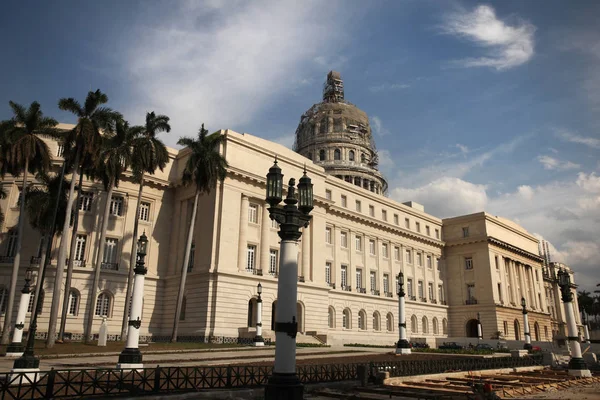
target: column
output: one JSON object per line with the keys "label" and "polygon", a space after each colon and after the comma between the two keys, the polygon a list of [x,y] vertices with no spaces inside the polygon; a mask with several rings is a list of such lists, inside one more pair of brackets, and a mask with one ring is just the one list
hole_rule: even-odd
{"label": "column", "polygon": [[268,210],[268,204],[264,203],[262,207],[261,231],[260,242],[260,267],[264,275],[266,275],[269,273],[270,265],[270,242],[269,238],[270,234],[270,228],[271,222]]}
{"label": "column", "polygon": [[[310,239],[311,241],[310,232],[310,226],[302,229],[303,231],[301,241],[302,239],[302,268],[301,275],[304,281],[309,280],[310,256]],[[351,244],[351,239],[348,237],[349,245]]]}
{"label": "column", "polygon": [[[542,309],[541,308],[541,304],[539,304],[539,300],[537,295],[538,291],[536,289],[536,282],[534,273],[533,268],[532,266],[529,266],[528,270],[529,270],[531,293],[533,300],[532,304],[536,304],[536,310]],[[538,280],[539,278],[539,273],[538,275]]]}
{"label": "column", "polygon": [[22,338],[27,309],[29,304],[31,293],[31,288],[28,279],[25,287],[22,289],[17,314],[16,322],[13,334],[12,342],[8,346],[6,352],[6,358],[14,358],[21,357],[24,351],[24,347],[22,343]]}
{"label": "column", "polygon": [[[439,297],[439,289],[438,291],[439,283],[439,277],[437,267],[437,257],[435,254],[431,254],[432,266],[434,280],[433,284],[434,288],[433,289],[433,298],[436,299],[437,303],[441,305],[441,300]],[[441,320],[439,323],[441,324]]]}
{"label": "column", "polygon": [[511,259],[509,262],[510,272],[510,276],[512,280],[511,288],[513,300],[514,304],[518,304],[520,300],[519,292],[517,287],[518,285],[518,281],[516,273],[516,269],[515,262]]}
{"label": "column", "polygon": [[530,331],[529,327],[528,314],[527,310],[524,307],[523,311],[524,329],[524,334],[525,340],[524,349],[528,350],[532,350],[531,339]]}
{"label": "column", "polygon": [[411,354],[410,346],[406,338],[406,330],[405,307],[405,295],[403,287],[403,282],[404,278],[401,274],[400,277],[401,281],[399,286],[398,299],[399,309],[398,318],[399,336],[399,340],[396,347],[396,354]]}
{"label": "column", "polygon": [[238,271],[242,272],[246,270],[247,256],[247,238],[248,218],[247,216],[249,204],[249,200],[247,196],[242,193],[241,196],[240,223],[239,229],[238,248]]}
{"label": "column", "polygon": [[579,339],[579,337],[575,320],[575,315],[573,310],[572,293],[568,300],[563,297],[564,307],[567,322],[568,334],[568,338],[571,349],[571,359],[568,366],[568,374],[573,376],[590,377],[591,373],[583,359]]}
{"label": "column", "polygon": [[262,302],[261,293],[259,292],[257,300],[257,316],[256,331],[256,335],[253,340],[254,347],[255,346],[264,346],[264,339],[262,336]]}

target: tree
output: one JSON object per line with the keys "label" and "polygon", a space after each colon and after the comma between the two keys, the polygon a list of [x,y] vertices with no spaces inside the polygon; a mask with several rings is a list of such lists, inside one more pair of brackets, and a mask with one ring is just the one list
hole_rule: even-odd
{"label": "tree", "polygon": [[[139,182],[139,189],[137,199],[134,226],[132,237],[132,247],[130,255],[129,271],[126,292],[126,299],[130,299],[132,290],[133,278],[133,274],[136,260],[140,205],[144,183],[145,174],[149,174],[153,175],[157,169],[163,170],[168,161],[168,153],[165,145],[156,135],[161,132],[170,132],[169,117],[162,115],[156,115],[153,111],[146,114],[146,121],[142,131],[137,134],[133,141],[132,168],[134,175],[134,179]],[[130,301],[125,301],[122,324],[121,340],[125,340],[127,333]]]}
{"label": "tree", "polygon": [[51,159],[49,148],[41,136],[56,136],[57,132],[55,128],[58,122],[52,118],[44,117],[39,103],[33,101],[28,109],[10,100],[9,104],[14,116],[9,120],[2,123],[3,146],[2,155],[4,159],[1,163],[2,172],[7,171],[16,177],[22,173],[23,180],[17,231],[16,250],[13,266],[1,342],[5,344],[9,343],[11,328],[13,307],[17,280],[21,257],[21,247],[25,217],[25,204],[28,186],[28,174],[48,171]]}
{"label": "tree", "polygon": [[[0,186],[0,200],[5,199],[7,196],[7,194],[4,188],[5,187]],[[0,228],[1,228],[4,222],[4,217],[5,219],[4,213],[1,207],[0,208]]]}
{"label": "tree", "polygon": [[577,293],[579,309],[580,312],[584,312],[589,315],[592,311],[592,308],[594,301],[589,292],[588,292],[584,290],[577,292]]}
{"label": "tree", "polygon": [[178,144],[188,147],[191,151],[186,162],[182,177],[182,182],[185,187],[195,183],[196,188],[194,200],[193,210],[187,237],[184,257],[174,319],[174,325],[171,340],[174,343],[177,339],[178,327],[186,279],[197,210],[198,205],[198,201],[200,194],[209,194],[211,190],[219,182],[223,182],[227,173],[228,164],[225,158],[221,154],[221,145],[225,143],[226,137],[219,132],[208,135],[208,131],[204,127],[203,123],[196,139],[185,137],[179,139]]}
{"label": "tree", "polygon": [[[58,105],[61,110],[68,111],[74,114],[77,118],[77,124],[73,129],[67,132],[65,139],[65,148],[73,149],[73,168],[66,211],[66,215],[71,215],[74,199],[75,184],[78,176],[81,172],[82,160],[87,156],[94,160],[101,141],[101,132],[107,134],[114,131],[114,123],[121,115],[109,108],[100,106],[108,102],[108,97],[99,90],[88,92],[83,106],[73,98],[63,98],[59,100]],[[66,258],[67,240],[63,234],[60,244],[53,293],[46,346],[54,347],[56,327],[61,292],[60,287],[64,270]],[[69,227],[69,220],[66,218],[62,231],[66,232]]]}
{"label": "tree", "polygon": [[88,315],[87,324],[85,332],[85,341],[89,342],[93,336],[92,331],[95,308],[95,304],[102,265],[104,263],[105,243],[111,208],[113,189],[118,186],[121,176],[131,163],[131,159],[132,139],[141,131],[142,127],[130,127],[126,121],[118,120],[116,124],[115,134],[103,136],[102,144],[95,164],[97,175],[101,177],[106,192],[106,196],[103,217],[100,234],[99,247],[96,258],[94,276],[88,310]]}

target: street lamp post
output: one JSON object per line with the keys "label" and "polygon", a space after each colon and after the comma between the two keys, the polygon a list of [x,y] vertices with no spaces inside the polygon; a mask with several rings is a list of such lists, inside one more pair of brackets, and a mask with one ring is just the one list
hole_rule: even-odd
{"label": "street lamp post", "polygon": [[524,297],[522,297],[521,301],[523,317],[524,321],[524,332],[525,340],[524,349],[530,351],[528,350],[532,350],[531,339],[530,331],[529,327],[528,312],[526,306],[526,301]]}
{"label": "street lamp post", "polygon": [[402,272],[397,275],[398,283],[398,293],[397,291],[399,311],[398,315],[399,339],[396,346],[396,354],[411,354],[411,350],[410,345],[406,337],[406,327],[405,304],[405,293],[403,288],[404,282],[404,276]]}
{"label": "street lamp post", "polygon": [[298,198],[296,198],[295,181],[292,177],[289,181],[288,191],[282,207],[278,206],[282,200],[283,186],[283,176],[275,158],[275,163],[269,170],[267,177],[266,200],[270,206],[268,210],[271,218],[279,223],[279,236],[281,240],[276,312],[274,325],[276,338],[275,360],[274,371],[265,388],[265,400],[294,400],[303,398],[303,387],[296,373],[296,337],[298,326],[296,313],[297,309],[298,253],[297,244],[302,234],[300,228],[307,228],[313,216],[309,215],[313,208],[313,186],[310,179],[306,174],[306,167],[298,185]]}
{"label": "street lamp post", "polygon": [[264,346],[264,339],[262,336],[262,300],[261,296],[262,292],[262,287],[261,283],[258,283],[257,288],[258,297],[257,300],[257,314],[256,331],[256,335],[253,340],[254,346]]}
{"label": "street lamp post", "polygon": [[586,377],[591,377],[591,373],[582,357],[582,354],[575,319],[572,301],[573,301],[573,295],[571,291],[571,287],[570,276],[568,272],[560,269],[558,273],[558,284],[561,290],[561,296],[564,306],[568,331],[568,339],[571,345],[571,359],[568,366],[568,374],[573,376]]}
{"label": "street lamp post", "polygon": [[144,232],[140,237],[138,241],[136,266],[134,270],[135,274],[133,288],[132,301],[128,324],[129,326],[127,338],[126,347],[119,356],[117,368],[122,369],[139,369],[143,368],[142,355],[139,349],[139,341],[144,290],[145,276],[147,272],[144,259],[147,253],[147,246],[148,240]]}
{"label": "street lamp post", "polygon": [[586,343],[590,343],[590,338],[588,324],[587,314],[584,309],[584,311],[582,313],[582,323],[584,330],[584,342]]}
{"label": "street lamp post", "polygon": [[24,352],[24,346],[22,343],[22,339],[25,319],[31,295],[31,287],[30,283],[32,279],[32,268],[27,268],[25,276],[25,284],[22,290],[17,315],[12,341],[12,342],[7,348],[6,357],[13,358],[21,357]]}
{"label": "street lamp post", "polygon": [[478,341],[481,341],[483,338],[481,321],[481,317],[479,311],[477,314],[477,327]]}

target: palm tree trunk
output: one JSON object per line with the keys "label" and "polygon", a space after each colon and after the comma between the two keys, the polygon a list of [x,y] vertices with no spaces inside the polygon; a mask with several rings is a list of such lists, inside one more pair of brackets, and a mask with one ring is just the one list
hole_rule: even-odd
{"label": "palm tree trunk", "polygon": [[21,247],[25,218],[25,201],[27,189],[28,168],[29,162],[28,158],[25,162],[25,167],[23,175],[23,184],[19,215],[17,233],[16,252],[14,260],[9,291],[8,296],[8,303],[5,312],[5,316],[1,341],[1,344],[9,344],[10,336],[15,293],[19,270],[21,257]]}
{"label": "palm tree trunk", "polygon": [[133,281],[134,270],[137,256],[137,242],[139,223],[139,214],[144,181],[144,173],[142,173],[138,194],[133,232],[132,237],[132,246],[130,258],[129,271],[127,282],[126,294],[126,298],[122,320],[121,341],[125,341],[127,335],[128,327],[129,306],[130,304],[129,299],[131,296]]}
{"label": "palm tree trunk", "polygon": [[62,278],[64,271],[66,257],[67,243],[67,237],[66,232],[68,232],[70,223],[70,218],[75,198],[74,194],[75,186],[78,176],[81,173],[79,164],[81,152],[77,151],[75,156],[73,173],[71,179],[69,193],[65,215],[65,219],[62,230],[62,235],[60,243],[55,277],[53,291],[50,317],[46,347],[50,348],[54,346],[55,340],[56,326],[58,314],[58,309],[60,305],[61,288]]}
{"label": "palm tree trunk", "polygon": [[[61,320],[59,330],[58,339],[62,342],[64,338],[68,308],[70,299],[70,288],[72,277],[74,261],[74,257],[76,249],[77,239],[77,230],[79,218],[78,209],[74,214],[72,233],[69,254],[69,260],[67,268],[67,273],[65,281],[65,285],[61,316]],[[79,179],[77,195],[77,202],[81,198],[83,173],[79,175]]]}
{"label": "palm tree trunk", "polygon": [[179,318],[181,311],[182,304],[187,274],[187,270],[189,261],[194,230],[199,196],[200,192],[198,188],[196,190],[192,215],[186,243],[186,247],[179,288],[173,326],[173,330],[171,340],[171,342],[176,342],[178,333]]}
{"label": "palm tree trunk", "polygon": [[40,280],[44,270],[45,266],[46,254],[48,246],[52,246],[51,245],[52,238],[49,237],[50,233],[44,232],[43,234],[45,238],[43,248],[42,246],[40,257],[40,261],[37,278],[37,282],[35,286],[35,290],[34,294],[32,310],[31,315],[33,316],[37,311],[37,300],[40,294],[42,288]]}
{"label": "palm tree trunk", "polygon": [[108,188],[103,217],[100,239],[99,240],[99,246],[95,266],[94,277],[92,285],[90,298],[88,306],[88,317],[85,332],[85,343],[91,343],[93,335],[92,331],[95,312],[95,304],[97,295],[101,269],[101,265],[103,261],[105,247],[106,233],[108,227],[109,219],[110,205],[114,187],[112,178]]}

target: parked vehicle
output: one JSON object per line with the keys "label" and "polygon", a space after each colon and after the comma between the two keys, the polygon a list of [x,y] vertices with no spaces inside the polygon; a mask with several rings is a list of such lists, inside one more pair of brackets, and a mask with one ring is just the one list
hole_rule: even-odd
{"label": "parked vehicle", "polygon": [[459,350],[461,350],[465,348],[455,342],[444,342],[443,344],[439,346],[439,349]]}
{"label": "parked vehicle", "polygon": [[494,350],[494,349],[491,345],[484,343],[480,343],[482,344],[478,344],[475,346],[475,350],[480,351],[488,351],[493,352]]}
{"label": "parked vehicle", "polygon": [[427,349],[431,347],[426,343],[422,342],[421,342],[411,342],[410,344],[412,348],[419,349]]}

